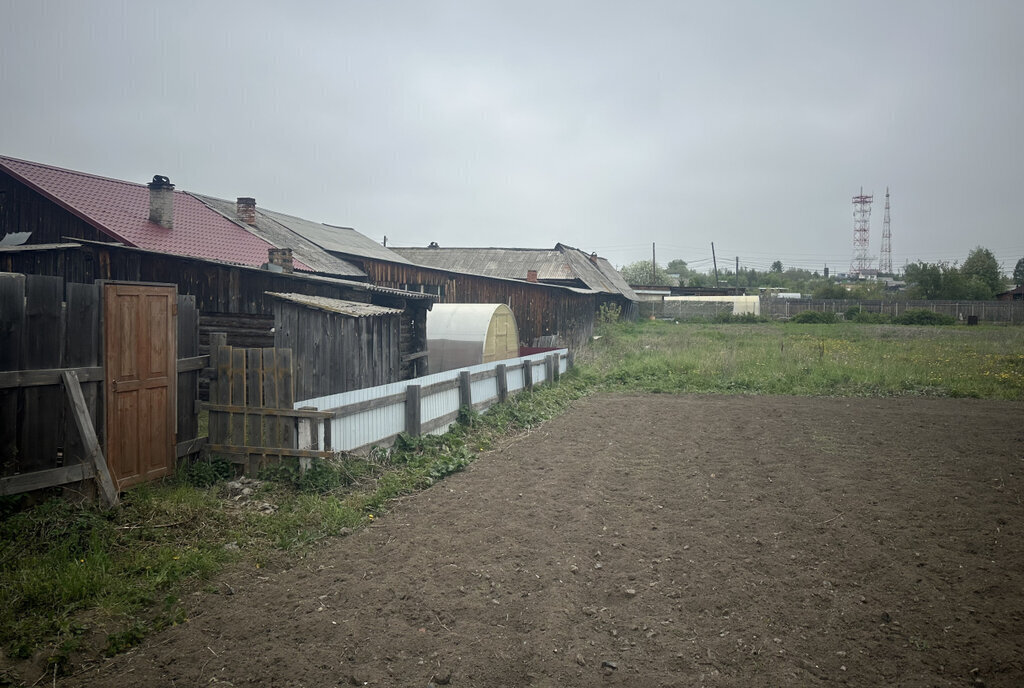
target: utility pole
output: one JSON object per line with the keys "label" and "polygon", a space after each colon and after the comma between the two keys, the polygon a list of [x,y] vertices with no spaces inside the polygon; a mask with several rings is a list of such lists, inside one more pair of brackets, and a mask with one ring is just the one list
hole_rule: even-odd
{"label": "utility pole", "polygon": [[715,286],[717,289],[719,281],[719,277],[717,267],[717,261],[716,261],[714,244],[715,243],[711,242],[711,246],[713,257],[713,262],[715,278]]}
{"label": "utility pole", "polygon": [[657,281],[656,274],[655,244],[656,243],[652,242],[652,269],[651,284],[653,285]]}
{"label": "utility pole", "polygon": [[736,280],[736,290],[737,296],[739,293],[739,260],[737,255],[735,264],[736,266],[735,270]]}

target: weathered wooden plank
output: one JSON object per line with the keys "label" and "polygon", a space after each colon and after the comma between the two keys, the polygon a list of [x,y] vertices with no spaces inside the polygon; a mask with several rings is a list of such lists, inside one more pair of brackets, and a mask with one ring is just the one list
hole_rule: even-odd
{"label": "weathered wooden plank", "polygon": [[191,356],[184,358],[178,358],[176,368],[178,374],[195,371],[200,371],[210,366],[210,355],[202,355],[200,356]]}
{"label": "weathered wooden plank", "polygon": [[95,477],[95,469],[92,464],[73,464],[66,466],[7,477],[0,478],[0,495],[12,495],[77,482]]}
{"label": "weathered wooden plank", "polygon": [[497,387],[497,393],[498,401],[502,402],[506,400],[508,396],[507,377],[505,364],[497,364],[494,374],[496,379]]}
{"label": "weathered wooden plank", "polygon": [[245,437],[245,444],[252,447],[261,446],[263,434],[263,420],[262,415],[251,413],[262,406],[262,350],[257,348],[245,349],[246,359],[246,388],[247,398],[246,402],[247,409]]}
{"label": "weathered wooden plank", "polygon": [[428,385],[422,386],[422,392],[423,396],[458,388],[459,384],[459,379],[454,379],[441,381]]}
{"label": "weathered wooden plank", "polygon": [[[102,337],[100,327],[101,297],[99,284],[68,283],[66,309],[66,338],[63,364],[68,367],[89,366],[80,370],[98,370],[101,377],[104,371],[100,366]],[[65,420],[63,464],[68,465],[82,462],[85,458],[85,448],[74,425],[74,419],[68,416]],[[101,397],[98,383],[93,382],[82,385],[82,393],[94,427],[102,427],[97,421],[103,418],[99,401]],[[81,383],[85,377],[81,372],[78,376]]]}
{"label": "weathered wooden plank", "polygon": [[422,431],[421,422],[421,387],[418,385],[407,385],[406,390],[405,413],[405,432],[411,435],[416,436],[420,436]]}
{"label": "weathered wooden plank", "polygon": [[70,403],[70,409],[87,454],[85,463],[92,463],[97,481],[103,501],[107,506],[112,507],[118,504],[118,491],[113,482],[107,466],[107,462],[99,445],[92,422],[88,413],[77,376],[74,372],[65,372],[63,376],[66,394]]}
{"label": "weathered wooden plank", "polygon": [[552,359],[552,382],[556,383],[560,381],[560,354],[556,353],[551,355]]}
{"label": "weathered wooden plank", "polygon": [[27,387],[54,385],[62,384],[62,373],[67,370],[75,371],[81,382],[102,382],[105,376],[104,368],[100,366],[78,367],[73,367],[32,370],[8,371],[0,372],[0,390]]}
{"label": "weathered wooden plank", "polygon": [[[24,291],[25,275],[0,272],[0,371],[18,371],[21,367],[21,347],[25,313]],[[19,420],[18,405],[20,390],[7,388],[0,384],[0,473],[12,472],[15,468],[15,463],[18,452]],[[0,382],[6,373],[0,372]]]}
{"label": "weathered wooden plank", "polygon": [[524,383],[525,390],[533,390],[534,383],[533,382],[533,365],[531,362],[527,362],[523,367]]}
{"label": "weathered wooden plank", "polygon": [[459,411],[453,411],[424,423],[423,423],[421,428],[423,433],[428,433],[434,430],[454,422],[458,419]]}
{"label": "weathered wooden plank", "polygon": [[379,408],[393,405],[401,403],[405,400],[406,396],[405,392],[399,392],[389,395],[337,407],[326,409],[325,412],[330,413],[332,417],[343,417]]}
{"label": "weathered wooden plank", "polygon": [[[294,405],[293,364],[292,349],[275,349],[276,374],[278,378],[278,408],[287,409],[292,409]],[[281,442],[280,447],[288,448],[295,447],[295,436],[294,421],[286,418],[281,420]]]}
{"label": "weathered wooden plank", "polygon": [[472,407],[473,403],[472,398],[471,374],[466,370],[459,372],[459,402],[460,408],[465,407]]}
{"label": "weathered wooden plank", "polygon": [[[323,450],[305,450],[293,448],[287,448],[280,451],[273,448],[269,448],[265,451],[248,447],[235,445],[218,445],[210,444],[208,447],[209,451],[218,453],[248,455],[271,457],[285,456],[300,457],[323,458],[330,458],[334,456],[334,452]],[[247,460],[238,462],[244,463],[248,463]]]}
{"label": "weathered wooden plank", "polygon": [[206,409],[235,414],[240,413],[246,413],[261,417],[270,416],[285,418],[332,418],[336,415],[330,411],[291,409],[280,409],[257,407],[229,404],[215,404],[207,402],[202,402],[202,407]]}
{"label": "weathered wooden plank", "polygon": [[[228,392],[226,400],[222,394],[222,389],[228,385],[225,368],[225,377],[221,379],[221,370],[223,366],[221,352],[226,348],[227,334],[220,332],[210,334],[210,343],[209,348],[210,362],[213,372],[210,378],[209,398],[212,402],[221,403],[227,403],[231,400]],[[226,431],[226,417],[223,413],[210,411],[208,419],[208,435],[212,443],[219,443],[225,441]]]}
{"label": "weathered wooden plank", "polygon": [[[196,438],[198,434],[198,407],[196,403],[198,396],[198,371],[208,364],[208,357],[198,357],[199,336],[198,327],[198,312],[196,308],[194,296],[178,294],[177,299],[177,349],[175,365],[177,376],[176,442],[178,443]],[[189,366],[182,366],[186,362],[192,362]],[[181,370],[185,367],[189,370]]]}
{"label": "weathered wooden plank", "polygon": [[[246,378],[246,350],[241,348],[232,348],[230,364],[230,404],[237,406],[245,406],[246,402],[245,386]],[[232,413],[229,417],[229,439],[228,444],[245,444],[245,413]]]}
{"label": "weathered wooden plank", "polygon": [[[63,299],[63,278],[27,275],[25,285],[25,323],[22,346],[22,365],[26,369],[60,368],[63,339],[62,321]],[[61,390],[55,387],[33,387],[23,391],[21,434],[19,442],[18,466],[21,472],[56,467],[58,458],[58,448],[62,445],[64,405]]]}
{"label": "weathered wooden plank", "polygon": [[208,437],[199,437],[193,439],[178,443],[175,448],[176,458],[181,458],[188,455],[200,453],[208,444]]}
{"label": "weathered wooden plank", "polygon": [[[263,399],[263,406],[267,408],[278,408],[278,378],[276,374],[276,357],[274,348],[263,348],[262,353]],[[280,447],[281,421],[271,418],[264,420],[264,433],[263,446]]]}

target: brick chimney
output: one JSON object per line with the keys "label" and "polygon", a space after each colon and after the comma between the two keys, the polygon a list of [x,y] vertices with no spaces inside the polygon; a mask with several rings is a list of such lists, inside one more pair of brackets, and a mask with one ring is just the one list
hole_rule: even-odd
{"label": "brick chimney", "polygon": [[537,270],[531,269],[527,271],[527,282],[536,283],[538,282],[538,275]]}
{"label": "brick chimney", "polygon": [[174,187],[167,176],[155,175],[152,181],[147,186],[149,190],[149,220],[167,229],[173,229],[173,213]]}
{"label": "brick chimney", "polygon": [[238,220],[244,223],[252,225],[256,224],[256,199],[249,197],[238,197],[236,201],[236,216]]}
{"label": "brick chimney", "polygon": [[294,269],[292,252],[292,248],[271,248],[268,252],[268,264],[280,267],[282,272],[287,273],[292,273]]}

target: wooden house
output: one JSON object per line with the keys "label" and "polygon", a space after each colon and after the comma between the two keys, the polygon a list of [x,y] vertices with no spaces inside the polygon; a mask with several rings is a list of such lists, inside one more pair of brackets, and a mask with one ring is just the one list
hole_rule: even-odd
{"label": "wooden house", "polygon": [[135,184],[0,156],[0,271],[61,276],[68,282],[120,280],[175,284],[180,294],[195,295],[199,316],[201,351],[205,354],[210,331],[228,332],[228,342],[236,346],[274,346],[274,300],[267,292],[299,294],[373,305],[401,311],[399,338],[388,342],[400,363],[396,373],[401,380],[426,371],[426,313],[437,296],[369,284],[363,270],[282,227],[257,222],[253,198],[238,199],[233,216],[214,206],[213,199],[176,190],[166,177],[157,176],[148,184]]}

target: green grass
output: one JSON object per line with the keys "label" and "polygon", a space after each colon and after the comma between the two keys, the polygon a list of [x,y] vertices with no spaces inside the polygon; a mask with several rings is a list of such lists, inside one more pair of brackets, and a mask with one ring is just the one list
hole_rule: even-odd
{"label": "green grass", "polygon": [[644,322],[618,324],[602,328],[602,336],[579,360],[585,374],[602,388],[663,393],[730,393],[859,396],[893,396],[916,395],[1024,400],[1024,327],[924,327],[843,323],[827,325],[804,325],[788,323],[714,325]]}

